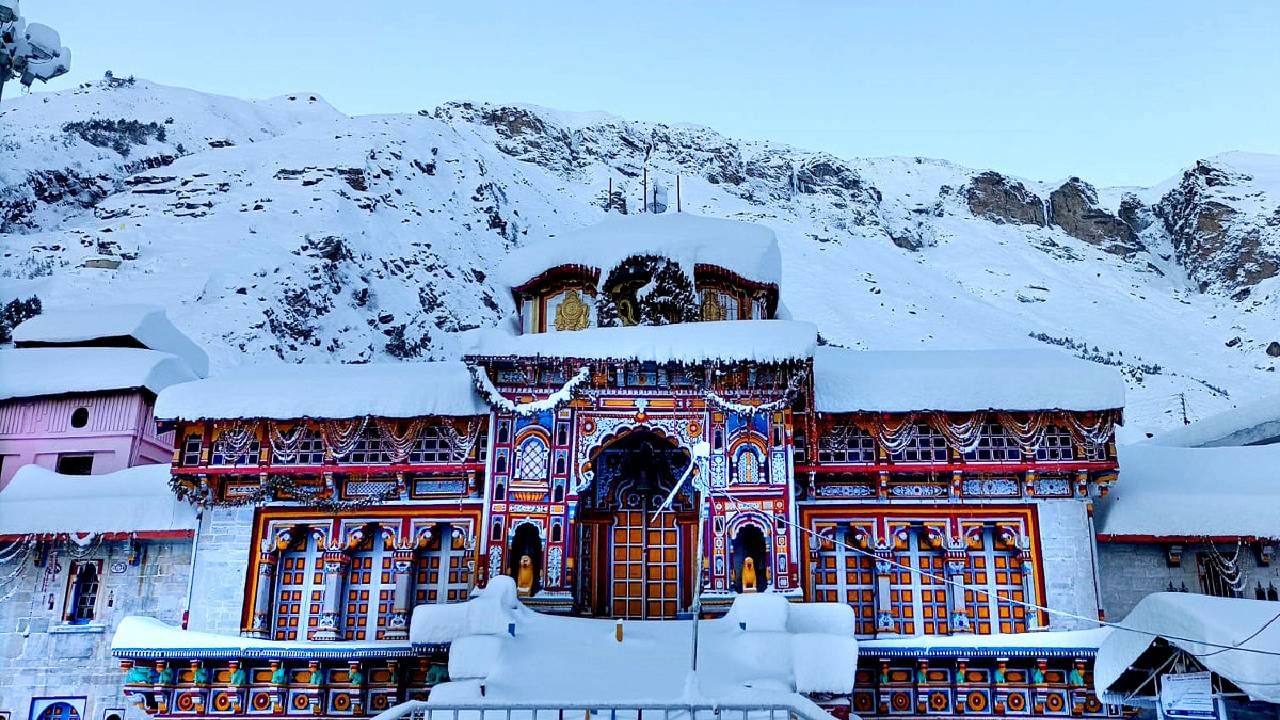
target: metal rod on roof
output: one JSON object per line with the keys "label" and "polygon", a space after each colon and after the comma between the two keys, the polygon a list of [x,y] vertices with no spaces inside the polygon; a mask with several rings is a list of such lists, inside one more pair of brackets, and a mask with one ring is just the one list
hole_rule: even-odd
{"label": "metal rod on roof", "polygon": [[641,212],[647,212],[648,200],[647,165],[643,168],[642,191],[642,205]]}
{"label": "metal rod on roof", "polygon": [[612,179],[611,176],[608,180],[608,188],[606,200],[605,211],[607,213],[609,212],[612,206]]}
{"label": "metal rod on roof", "polygon": [[677,209],[677,213],[682,212],[681,199],[681,177],[678,172],[676,179],[676,191]]}

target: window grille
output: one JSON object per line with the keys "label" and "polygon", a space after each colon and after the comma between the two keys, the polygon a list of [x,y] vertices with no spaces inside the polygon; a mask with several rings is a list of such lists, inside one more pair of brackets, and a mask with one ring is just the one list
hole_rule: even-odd
{"label": "window grille", "polygon": [[74,624],[80,624],[92,622],[95,617],[96,604],[100,586],[99,569],[97,561],[89,561],[72,564],[71,583],[68,594],[68,605],[65,619]]}
{"label": "window grille", "polygon": [[547,480],[548,473],[549,450],[544,440],[537,436],[531,436],[521,442],[516,452],[514,472],[515,480]]}
{"label": "window grille", "polygon": [[414,464],[448,462],[452,460],[452,449],[448,440],[438,427],[425,427],[420,433],[410,454],[410,461]]}
{"label": "window grille", "polygon": [[756,484],[761,482],[761,478],[759,464],[759,460],[754,449],[749,447],[743,449],[737,460],[737,468],[738,482],[744,484]]}
{"label": "window grille", "polygon": [[945,436],[930,426],[925,424],[916,425],[916,434],[910,443],[905,447],[891,455],[895,462],[910,463],[939,463],[948,461],[948,444]]}
{"label": "window grille", "polygon": [[181,460],[181,465],[189,467],[198,466],[200,459],[200,454],[202,443],[202,435],[193,433],[186,436],[183,445]]}
{"label": "window grille", "polygon": [[864,430],[850,426],[837,426],[822,434],[819,446],[819,461],[826,463],[874,463],[876,459],[876,444],[871,435]]}
{"label": "window grille", "polygon": [[385,449],[381,432],[376,428],[366,428],[356,442],[344,461],[353,464],[378,464],[391,462],[389,454]]}
{"label": "window grille", "polygon": [[287,458],[280,456],[273,456],[273,462],[282,465],[315,465],[322,464],[324,460],[324,447],[323,440],[319,432],[311,429],[303,430],[303,435],[299,442],[296,453]]}
{"label": "window grille", "polygon": [[214,442],[210,465],[257,465],[260,454],[261,446],[260,440],[254,439],[249,444],[247,448],[241,455],[233,456],[226,453],[222,447],[223,443],[219,442]]}
{"label": "window grille", "polygon": [[967,460],[975,462],[1020,462],[1022,458],[1022,452],[1015,439],[1009,435],[1003,426],[998,423],[987,423],[983,426],[977,447],[965,454]]}
{"label": "window grille", "polygon": [[1060,426],[1051,426],[1046,429],[1041,446],[1036,449],[1036,458],[1040,461],[1069,461],[1075,459],[1075,452],[1074,439],[1069,430]]}

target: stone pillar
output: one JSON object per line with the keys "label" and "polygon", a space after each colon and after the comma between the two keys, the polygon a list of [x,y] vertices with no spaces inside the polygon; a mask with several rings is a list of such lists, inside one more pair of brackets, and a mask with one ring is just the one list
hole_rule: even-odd
{"label": "stone pillar", "polygon": [[246,633],[248,636],[265,639],[270,637],[275,578],[278,555],[271,540],[263,539],[260,549],[257,571],[257,578],[250,617],[250,627]]}
{"label": "stone pillar", "polygon": [[[413,603],[412,598],[415,563],[415,553],[413,549],[399,548],[393,552],[393,570],[395,581],[393,601],[384,636],[388,640],[403,640],[408,638],[409,621]],[[442,568],[441,572],[448,572],[448,568]]]}
{"label": "stone pillar", "polygon": [[[964,572],[968,564],[968,554],[966,546],[962,538],[947,538],[945,570],[948,585],[946,589],[949,608],[949,625],[952,633],[970,633],[972,629],[965,596],[964,579]],[[979,595],[977,600],[981,602],[983,598]]]}
{"label": "stone pillar", "polygon": [[890,563],[893,554],[890,546],[877,545],[875,552],[876,558],[876,592],[875,596],[876,608],[876,636],[897,634],[897,626],[891,603],[890,592],[891,574],[894,568]]}
{"label": "stone pillar", "polygon": [[319,641],[329,641],[341,639],[342,633],[342,598],[351,558],[342,550],[331,549],[323,552],[324,588],[321,613],[317,624],[317,628],[311,639]]}

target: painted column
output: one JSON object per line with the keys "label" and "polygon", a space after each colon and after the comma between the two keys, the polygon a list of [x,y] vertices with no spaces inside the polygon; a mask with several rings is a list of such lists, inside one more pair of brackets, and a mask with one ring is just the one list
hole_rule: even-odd
{"label": "painted column", "polygon": [[350,558],[343,550],[331,549],[323,552],[324,589],[321,612],[316,629],[311,639],[319,641],[339,640],[342,636],[342,597],[350,563]]}
{"label": "painted column", "polygon": [[875,550],[876,562],[876,593],[875,597],[876,607],[876,636],[897,634],[897,626],[891,603],[890,585],[893,568],[891,562],[893,556],[891,544],[877,543]]}
{"label": "painted column", "polygon": [[[393,570],[395,581],[393,602],[384,637],[389,640],[403,640],[408,638],[409,617],[412,606],[412,597],[415,562],[415,549],[398,548],[393,553]],[[447,572],[448,568],[442,568],[440,572]]]}
{"label": "painted column", "polygon": [[[1030,552],[1030,539],[1024,536],[1018,538],[1020,552],[1018,556],[1021,567],[1025,602],[1034,605],[1040,605],[1040,600],[1038,596],[1036,582],[1036,571]],[[1027,627],[1029,631],[1040,629],[1041,625],[1040,621],[1041,615],[1039,610],[1027,607]]]}
{"label": "painted column", "polygon": [[265,538],[261,544],[258,561],[256,586],[251,615],[250,629],[247,634],[253,638],[270,638],[274,585],[278,555],[273,542]]}
{"label": "painted column", "polygon": [[964,579],[964,572],[968,564],[968,554],[966,546],[962,538],[947,538],[945,569],[948,585],[946,589],[946,595],[949,607],[949,625],[952,633],[970,633],[972,629],[965,596]]}

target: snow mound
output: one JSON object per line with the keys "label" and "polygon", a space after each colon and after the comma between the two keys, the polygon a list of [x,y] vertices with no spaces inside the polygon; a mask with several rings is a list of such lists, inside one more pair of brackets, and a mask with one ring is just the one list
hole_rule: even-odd
{"label": "snow mound", "polygon": [[1270,440],[1280,436],[1280,396],[1272,395],[1258,399],[1187,425],[1181,426],[1156,436],[1151,442],[1159,445],[1189,447],[1217,447],[1235,445],[1249,445]]}
{"label": "snow mound", "polygon": [[192,506],[175,498],[169,485],[170,469],[167,464],[142,465],[106,474],[90,476],[63,475],[33,464],[20,467],[0,493],[0,536],[34,534],[89,533],[160,533],[176,531],[193,531],[197,523],[195,510]]}
{"label": "snow mound", "polygon": [[499,575],[490,579],[484,588],[478,593],[481,598],[493,598],[501,608],[514,609],[518,607],[518,595],[515,580],[508,575]]}
{"label": "snow mound", "polygon": [[1047,349],[993,350],[862,351],[822,346],[814,354],[816,409],[820,412],[847,412],[974,411],[994,409],[1009,411],[1059,410],[1092,411],[1124,408],[1124,381],[1116,368],[1081,360],[1063,352]]}
{"label": "snow mound", "polygon": [[830,693],[843,694],[852,692],[858,655],[857,641],[851,636],[835,637],[829,634],[809,633],[797,633],[790,636],[790,651],[794,680],[798,693]]}
{"label": "snow mound", "polygon": [[468,635],[454,640],[450,648],[448,665],[449,677],[454,680],[483,679],[487,677],[499,666],[508,638],[504,636],[486,635]]}
{"label": "snow mound", "polygon": [[0,350],[0,400],[51,395],[144,389],[156,394],[175,384],[194,380],[196,376],[187,364],[172,354],[140,349],[105,347],[36,347],[31,348]]}
{"label": "snow mound", "polygon": [[1280,539],[1280,445],[1198,448],[1167,447],[1145,444],[1119,446],[1120,480],[1098,504],[1098,533],[1100,538],[1120,540],[1129,537],[1201,538],[1208,536],[1235,536]]}
{"label": "snow mound", "polygon": [[735,598],[726,618],[747,632],[783,633],[787,631],[790,603],[783,595],[772,592],[741,594]]}
{"label": "snow mound", "polygon": [[852,607],[844,603],[826,602],[792,603],[788,608],[787,631],[791,633],[817,633],[853,637],[856,633],[856,617]]}
{"label": "snow mound", "polygon": [[443,703],[451,703],[464,704],[476,702],[483,697],[483,688],[481,680],[475,679],[468,679],[464,680],[453,680],[438,684],[431,689],[428,699],[428,704]]}
{"label": "snow mound", "polygon": [[314,364],[248,369],[172,387],[160,394],[156,406],[156,418],[167,420],[254,418],[287,419],[303,418],[354,418],[368,415],[397,418],[427,416],[463,416],[488,415],[488,409],[475,392],[470,374],[462,362],[409,362],[354,365],[344,364]]}
{"label": "snow mound", "polygon": [[1274,657],[1280,653],[1280,623],[1274,623],[1278,608],[1274,602],[1179,593],[1160,592],[1146,596],[1100,646],[1095,663],[1094,689],[1100,695],[1108,691],[1124,672],[1160,638],[1194,656],[1203,666],[1236,684],[1254,700],[1280,704],[1280,665]]}
{"label": "snow mound", "polygon": [[132,341],[144,348],[173,354],[185,361],[197,377],[208,375],[209,361],[206,352],[173,324],[162,307],[142,304],[123,304],[49,309],[17,326],[13,332],[13,341],[17,347],[81,345],[91,343],[106,344]]}

